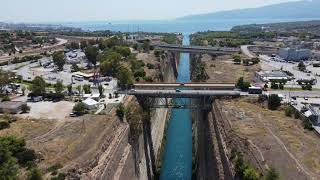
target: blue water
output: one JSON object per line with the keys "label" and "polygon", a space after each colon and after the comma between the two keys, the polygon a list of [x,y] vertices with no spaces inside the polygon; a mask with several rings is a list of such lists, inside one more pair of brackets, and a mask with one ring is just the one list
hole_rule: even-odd
{"label": "blue water", "polygon": [[[188,109],[173,109],[169,123],[167,134],[167,142],[163,161],[162,166],[160,178],[162,180],[187,180],[191,179],[192,173],[192,132],[191,111]],[[180,57],[179,74],[177,80],[179,82],[190,82],[189,54],[183,52]],[[189,36],[185,34],[183,44],[185,45],[189,45]],[[184,101],[189,101],[189,99],[180,99]]]}
{"label": "blue water", "polygon": [[254,24],[271,23],[282,22],[299,21],[312,20],[303,18],[301,19],[226,19],[216,20],[218,19],[207,21],[131,21],[111,22],[110,24],[107,22],[86,22],[64,23],[59,24],[66,25],[72,27],[82,28],[84,30],[88,30],[92,31],[99,30],[106,30],[126,32],[175,32],[186,33],[190,34],[195,32],[212,30],[219,31],[230,30],[233,26],[247,24]]}

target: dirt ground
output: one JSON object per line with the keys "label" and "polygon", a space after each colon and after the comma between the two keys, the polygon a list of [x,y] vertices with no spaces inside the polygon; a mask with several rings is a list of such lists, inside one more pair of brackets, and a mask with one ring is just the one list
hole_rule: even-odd
{"label": "dirt ground", "polygon": [[146,65],[144,68],[145,72],[146,72],[146,76],[154,77],[158,76],[157,75],[156,69],[149,69],[147,66],[148,63],[152,64],[156,66],[156,65],[158,62],[157,63],[157,59],[154,55],[152,50],[150,53],[139,53],[137,54],[137,58],[138,60],[142,60]]}
{"label": "dirt ground", "polygon": [[231,122],[233,131],[241,137],[246,139],[256,150],[256,156],[264,162],[261,163],[268,167],[275,167],[280,173],[281,179],[320,179],[320,139],[319,135],[312,131],[304,130],[301,120],[295,119],[290,117],[286,117],[283,110],[271,111],[256,103],[256,99],[242,98],[241,99],[229,100],[223,101],[223,108],[227,117]]}
{"label": "dirt ground", "polygon": [[59,119],[61,120],[67,118],[72,111],[73,107],[75,103],[67,101],[53,102],[41,101],[43,102],[32,103],[28,103],[28,106],[30,106],[30,111],[29,113],[18,115],[21,116],[23,118],[42,119]]}
{"label": "dirt ground", "polygon": [[213,59],[212,57],[208,55],[204,55],[201,61],[206,63],[206,71],[209,77],[210,78],[206,81],[208,82],[217,83],[236,83],[239,77],[243,77],[248,81],[252,82],[254,75],[254,74],[260,67],[260,65],[246,66],[233,64],[233,60],[231,56],[230,55],[220,56],[217,57]]}
{"label": "dirt ground", "polygon": [[[73,170],[77,172],[80,168],[82,172],[86,172],[90,167],[94,167],[101,153],[106,150],[114,138],[118,129],[122,127],[124,123],[121,123],[120,120],[115,117],[114,109],[111,114],[105,115],[86,115],[82,117],[56,120],[42,119],[35,119],[19,118],[17,122],[12,123],[9,129],[1,130],[0,132],[0,136],[9,135],[13,135],[25,138],[28,147],[36,151],[40,158],[39,166],[45,173],[49,166],[57,164],[63,165],[63,171]],[[46,177],[49,178],[47,173]]]}

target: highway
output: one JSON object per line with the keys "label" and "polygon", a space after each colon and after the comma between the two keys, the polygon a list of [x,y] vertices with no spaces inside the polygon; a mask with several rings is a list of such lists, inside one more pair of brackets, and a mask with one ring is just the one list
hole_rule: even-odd
{"label": "highway", "polygon": [[154,83],[150,84],[146,83],[141,84],[137,83],[139,84],[134,84],[135,89],[167,89],[184,88],[182,89],[189,88],[187,89],[194,88],[200,89],[223,90],[231,90],[235,89],[235,84],[223,84],[205,83]]}
{"label": "highway", "polygon": [[172,90],[129,90],[127,91],[118,91],[118,94],[122,94],[140,96],[158,98],[156,97],[163,98],[196,98],[206,96],[240,96],[240,92],[239,91],[227,90],[178,90],[180,91]]}

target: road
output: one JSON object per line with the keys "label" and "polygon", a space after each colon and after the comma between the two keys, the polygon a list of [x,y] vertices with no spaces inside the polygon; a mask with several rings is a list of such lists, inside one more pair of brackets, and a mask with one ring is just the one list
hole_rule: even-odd
{"label": "road", "polygon": [[252,54],[248,48],[249,47],[251,46],[249,45],[243,45],[242,47],[241,45],[241,50],[243,54],[244,54],[250,58],[252,58],[256,57],[256,56]]}
{"label": "road", "polygon": [[222,84],[204,83],[183,83],[185,84],[177,83],[146,83],[144,84],[134,84],[134,87],[137,89],[145,89],[143,88],[153,89],[166,88],[164,89],[181,88],[193,88],[210,89],[229,90],[231,90],[235,89],[235,84]]}
{"label": "road", "polygon": [[26,51],[25,51],[22,53],[17,53],[12,56],[1,56],[0,58],[0,62],[7,61],[14,58],[15,57],[23,57],[29,55],[37,55],[46,51],[50,50],[54,51],[59,50],[63,50],[64,48],[64,43],[65,45],[68,41],[68,40],[60,38],[56,38],[58,42],[58,43],[55,44],[51,46],[45,46],[41,48],[34,49]]}
{"label": "road", "polygon": [[194,98],[204,96],[240,96],[240,92],[239,91],[235,91],[229,90],[230,91],[214,90],[178,90],[180,91],[172,90],[130,90],[128,91],[120,91],[117,93],[121,94],[134,95],[138,95],[146,97],[154,97],[173,98]]}

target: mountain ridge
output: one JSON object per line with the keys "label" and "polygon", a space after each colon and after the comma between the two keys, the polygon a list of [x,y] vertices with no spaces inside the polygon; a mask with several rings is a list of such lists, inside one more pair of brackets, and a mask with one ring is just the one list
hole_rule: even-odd
{"label": "mountain ridge", "polygon": [[203,20],[226,19],[264,19],[268,19],[299,18],[309,18],[320,19],[320,0],[304,0],[302,1],[298,1],[276,4],[255,8],[240,9],[210,13],[194,15],[186,16],[175,19],[182,21],[189,20],[187,21],[198,20]]}

